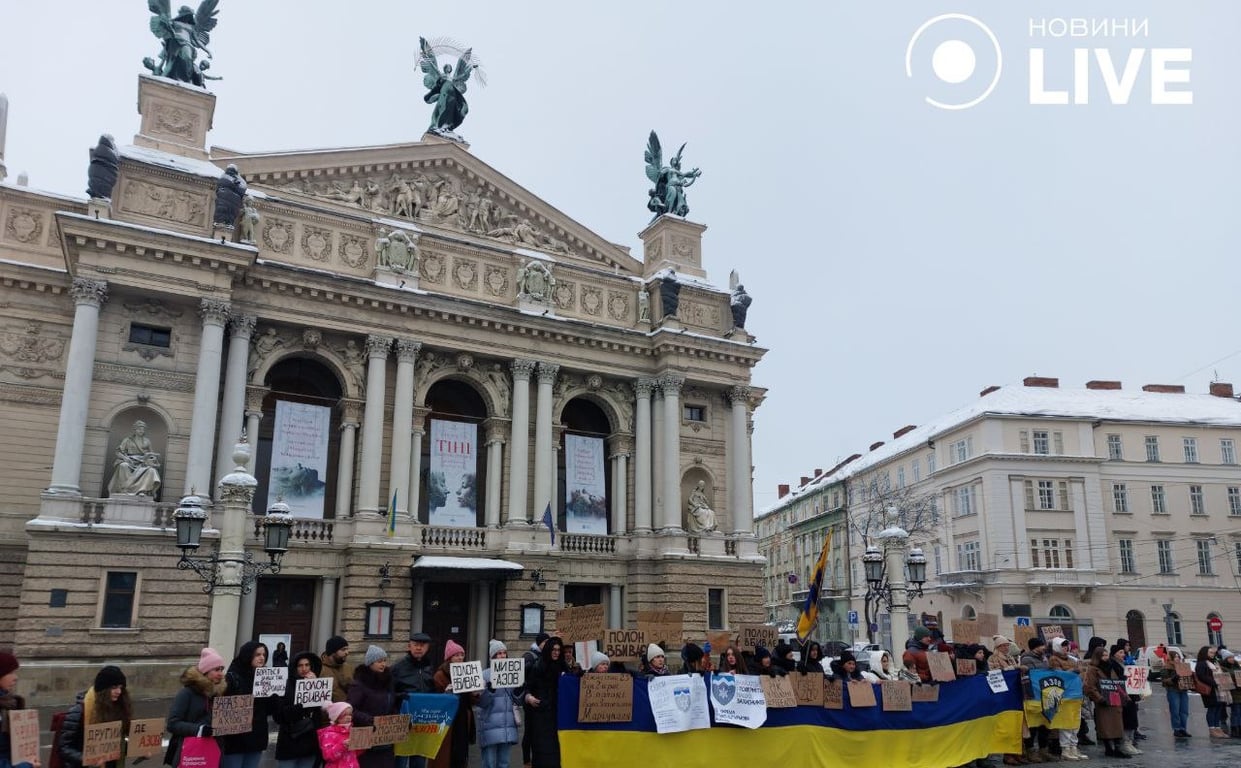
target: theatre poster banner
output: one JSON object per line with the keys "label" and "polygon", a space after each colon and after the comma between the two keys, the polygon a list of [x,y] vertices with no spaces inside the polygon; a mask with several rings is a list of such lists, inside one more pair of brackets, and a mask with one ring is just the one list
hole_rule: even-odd
{"label": "theatre poster banner", "polygon": [[608,533],[608,515],[604,468],[604,440],[600,438],[565,434],[566,517],[565,532],[604,535]]}
{"label": "theatre poster banner", "polygon": [[327,470],[331,409],[327,407],[277,400],[268,486],[267,508],[281,498],[289,507],[295,517],[323,519],[324,513],[325,481]]}
{"label": "theatre poster banner", "polygon": [[475,527],[477,523],[477,424],[432,419],[430,463],[427,485],[429,524],[433,526],[460,527]]}

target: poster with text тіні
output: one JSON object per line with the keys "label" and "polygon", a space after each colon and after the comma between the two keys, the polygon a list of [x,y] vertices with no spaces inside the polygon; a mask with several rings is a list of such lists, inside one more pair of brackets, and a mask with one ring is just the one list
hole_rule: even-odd
{"label": "poster with text \u0442\u0456\u043d\u0456", "polygon": [[477,424],[431,419],[430,465],[427,480],[427,497],[430,525],[448,527],[475,527],[477,523],[478,492],[477,471]]}

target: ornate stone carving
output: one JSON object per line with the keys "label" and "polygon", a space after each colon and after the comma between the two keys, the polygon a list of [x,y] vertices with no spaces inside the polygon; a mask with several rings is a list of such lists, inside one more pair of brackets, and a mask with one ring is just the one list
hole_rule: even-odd
{"label": "ornate stone carving", "polygon": [[208,208],[206,195],[139,181],[126,181],[121,197],[121,210],[131,213],[174,221],[193,226],[205,226]]}
{"label": "ornate stone carving", "polygon": [[419,342],[407,339],[397,339],[395,344],[396,354],[398,361],[414,363],[417,359],[419,351],[423,345]]}
{"label": "ornate stone carving", "polygon": [[107,282],[84,278],[74,278],[69,293],[73,297],[75,305],[84,304],[100,307],[107,298]]}
{"label": "ornate stone carving", "polygon": [[435,284],[441,284],[444,280],[445,265],[444,264],[444,255],[437,253],[428,253],[422,261],[421,276],[430,283]]}
{"label": "ornate stone carving", "polygon": [[685,383],[685,378],[672,374],[665,374],[659,378],[659,386],[665,395],[674,394],[679,394]]}
{"label": "ornate stone carving", "polygon": [[285,345],[286,341],[275,328],[268,327],[263,333],[253,339],[248,362],[248,378],[252,379],[258,369],[275,351],[279,347]]}
{"label": "ornate stone carving", "polygon": [[454,259],[453,275],[454,283],[462,290],[473,291],[477,289],[478,277],[478,265],[475,261],[463,259]]}
{"label": "ornate stone carving", "polygon": [[157,103],[155,109],[153,127],[158,132],[181,137],[191,142],[197,134],[198,115],[166,103]]}
{"label": "ornate stone carving", "polygon": [[293,240],[293,227],[292,223],[272,217],[262,229],[262,236],[264,244],[271,250],[277,253],[286,255],[291,252]]}
{"label": "ornate stone carving", "polygon": [[552,302],[560,309],[565,310],[572,309],[575,304],[576,283],[569,281],[561,281],[552,292]]}
{"label": "ornate stone carving", "polygon": [[528,380],[536,367],[536,362],[528,359],[516,359],[511,362],[511,367],[514,379],[524,379]]}
{"label": "ornate stone carving", "polygon": [[427,376],[436,370],[444,366],[445,362],[442,356],[433,351],[427,351],[421,355],[416,367],[415,374],[416,382],[420,382],[425,381]]}
{"label": "ornate stone carving", "polygon": [[583,286],[581,303],[584,311],[589,315],[594,316],[600,315],[603,303],[602,293],[599,288],[591,286]]}
{"label": "ornate stone carving", "polygon": [[646,263],[652,263],[658,261],[662,254],[662,247],[661,240],[657,239],[648,242]]}
{"label": "ornate stone carving", "polygon": [[634,390],[643,381],[649,382],[649,379],[640,379],[632,385],[628,382],[612,380],[603,385],[603,391],[610,394],[609,401],[616,407],[619,423],[615,426],[618,431],[632,432],[634,428],[634,413],[635,401],[633,396]]}
{"label": "ornate stone carving", "polygon": [[229,326],[233,337],[243,337],[248,338],[252,336],[256,327],[257,319],[254,315],[232,315]]}
{"label": "ornate stone carving", "polygon": [[22,243],[37,243],[43,231],[43,213],[29,208],[13,206],[9,209],[9,214],[5,223],[5,236]]}
{"label": "ornate stone carving", "polygon": [[679,303],[677,315],[680,320],[685,323],[710,328],[720,327],[722,317],[720,308],[695,301],[690,301],[682,298]]}
{"label": "ornate stone carving", "polygon": [[674,235],[672,238],[672,250],[679,261],[691,261],[695,251],[694,243],[690,238],[683,235]]}
{"label": "ornate stone carving", "polygon": [[603,380],[601,376],[597,374],[589,374],[585,380],[585,387],[591,391],[598,391],[601,387],[603,383]]}
{"label": "ornate stone carving", "polygon": [[546,303],[552,295],[556,288],[556,280],[552,275],[549,267],[540,261],[532,260],[526,262],[517,272],[517,282],[518,298],[539,303]]}
{"label": "ornate stone carving", "polygon": [[146,389],[159,389],[168,391],[191,392],[195,386],[195,376],[190,374],[160,370],[144,366],[133,366],[118,364],[96,362],[94,369],[94,380],[134,386]]}
{"label": "ornate stone carving", "polygon": [[338,250],[338,254],[342,262],[350,267],[357,268],[363,267],[367,263],[369,256],[367,241],[363,237],[354,234],[342,233]]}
{"label": "ornate stone carving", "polygon": [[217,325],[224,326],[230,315],[230,305],[227,301],[209,298],[202,298],[200,301],[200,314],[204,325]]}
{"label": "ornate stone carving", "polygon": [[637,291],[638,322],[651,322],[650,292],[643,287]]}
{"label": "ornate stone carving", "polygon": [[29,319],[21,332],[13,330],[0,332],[0,352],[10,359],[26,363],[41,363],[59,360],[63,355],[67,341],[57,336],[44,335],[40,322]]}
{"label": "ornate stone carving", "polygon": [[645,397],[649,398],[653,389],[658,385],[655,379],[642,377],[636,380],[633,384],[635,395],[640,398]]}
{"label": "ornate stone carving", "polygon": [[393,343],[393,337],[373,334],[367,336],[366,345],[367,355],[369,359],[385,359],[389,353]]}
{"label": "ornate stone carving", "polygon": [[320,331],[316,329],[304,329],[302,335],[302,344],[304,349],[309,350],[314,350],[318,348],[322,341],[322,335]]}
{"label": "ornate stone carving", "polygon": [[509,280],[508,275],[508,270],[504,268],[496,266],[488,265],[485,269],[485,273],[484,282],[490,294],[497,297],[503,296],[507,293]]}
{"label": "ornate stone carving", "polygon": [[345,346],[335,350],[342,359],[349,374],[353,376],[355,383],[360,387],[364,379],[366,362],[363,350],[353,338],[346,340]]}
{"label": "ornate stone carving", "polygon": [[381,229],[375,244],[377,263],[380,268],[385,268],[397,273],[416,273],[418,268],[419,254],[417,238],[402,230],[397,229],[390,232]]}
{"label": "ornate stone carving", "polygon": [[509,404],[511,393],[509,378],[504,366],[500,363],[492,363],[487,370],[487,377],[496,391],[498,399],[497,408],[499,413],[504,414],[509,413]]}
{"label": "ornate stone carving", "polygon": [[124,308],[134,315],[146,314],[157,317],[179,318],[184,314],[182,310],[171,307],[161,300],[149,298],[144,300],[131,300],[123,302]]}
{"label": "ornate stone carving", "polygon": [[456,365],[459,371],[468,371],[474,366],[474,360],[471,354],[465,353],[459,353],[456,358]]}
{"label": "ornate stone carving", "polygon": [[263,408],[263,402],[270,391],[267,387],[247,386],[245,397],[245,410],[248,412],[256,412],[261,413]]}
{"label": "ornate stone carving", "polygon": [[485,440],[488,445],[495,443],[503,444],[507,442],[509,431],[511,427],[507,419],[495,418],[489,418],[483,422],[485,434]]}
{"label": "ornate stone carving", "polygon": [[312,260],[322,262],[327,261],[332,251],[332,234],[330,230],[304,224],[301,241],[302,252]]}
{"label": "ornate stone carving", "polygon": [[609,315],[613,320],[622,322],[628,319],[629,307],[629,298],[627,294],[616,291],[609,291],[608,296],[608,309]]}
{"label": "ornate stone carving", "polygon": [[360,423],[364,409],[364,401],[353,399],[341,399],[340,406],[342,410],[342,427],[352,427],[356,428]]}
{"label": "ornate stone carving", "polygon": [[8,403],[20,403],[34,405],[57,406],[62,402],[63,394],[61,390],[16,384],[0,384],[0,401]]}
{"label": "ornate stone carving", "polygon": [[750,387],[742,385],[737,385],[728,390],[726,396],[729,402],[733,405],[740,403],[749,408],[752,392]]}
{"label": "ornate stone carving", "polygon": [[538,364],[538,379],[540,384],[554,384],[560,368],[559,364],[540,362]]}

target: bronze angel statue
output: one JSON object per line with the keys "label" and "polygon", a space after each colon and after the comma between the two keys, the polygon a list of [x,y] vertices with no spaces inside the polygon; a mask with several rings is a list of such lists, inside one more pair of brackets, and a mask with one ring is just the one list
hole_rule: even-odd
{"label": "bronze angel statue", "polygon": [[681,155],[686,145],[682,144],[676,155],[671,158],[667,166],[663,165],[662,150],[657,134],[652,130],[649,137],[645,155],[647,177],[656,185],[649,193],[648,209],[655,213],[653,220],[664,214],[669,214],[685,217],[689,211],[685,190],[702,174],[698,167],[684,173],[681,169]]}
{"label": "bronze angel statue", "polygon": [[[434,107],[428,132],[456,139],[455,131],[463,122],[468,112],[468,105],[464,96],[470,76],[477,71],[479,81],[484,84],[478,62],[470,49],[461,50],[451,42],[437,41],[433,44],[420,37],[419,67],[424,74],[423,84],[429,91],[424,97],[424,101]],[[440,71],[436,55],[437,50],[446,53],[454,53],[458,55],[456,67],[446,64]]]}
{"label": "bronze angel statue", "polygon": [[163,46],[158,61],[147,56],[143,63],[154,75],[202,86],[206,79],[220,79],[204,74],[210,64],[205,60],[197,63],[197,53],[200,49],[209,60],[212,56],[207,47],[210,41],[210,32],[217,26],[218,0],[202,0],[196,12],[188,6],[182,6],[173,17],[169,0],[148,0],[148,6],[153,16],[150,21],[150,28],[153,34],[162,41]]}

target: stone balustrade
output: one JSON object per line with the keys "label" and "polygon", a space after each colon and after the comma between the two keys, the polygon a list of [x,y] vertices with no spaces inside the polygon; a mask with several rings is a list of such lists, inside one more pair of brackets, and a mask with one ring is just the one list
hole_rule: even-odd
{"label": "stone balustrade", "polygon": [[481,528],[466,528],[426,526],[421,529],[422,546],[427,547],[472,550],[484,550],[487,546],[487,529]]}
{"label": "stone balustrade", "polygon": [[616,554],[616,542],[614,537],[607,535],[575,534],[561,534],[560,551],[565,552],[591,554],[603,554],[612,555]]}

